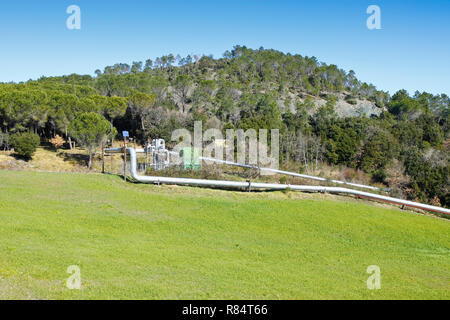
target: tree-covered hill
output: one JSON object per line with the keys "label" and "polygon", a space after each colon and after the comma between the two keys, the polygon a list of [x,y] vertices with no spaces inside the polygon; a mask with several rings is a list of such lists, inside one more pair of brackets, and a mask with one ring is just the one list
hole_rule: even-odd
{"label": "tree-covered hill", "polygon": [[39,134],[44,141],[58,134],[71,141],[68,129],[78,114],[93,111],[102,114],[119,132],[124,128],[142,142],[148,137],[161,137],[169,141],[172,130],[182,127],[190,129],[195,121],[203,121],[203,128],[281,129],[282,141],[281,167],[294,166],[300,171],[315,172],[324,163],[338,168],[365,171],[374,181],[383,183],[391,188],[393,195],[449,206],[449,147],[450,99],[446,94],[434,95],[424,92],[417,92],[412,96],[403,90],[391,95],[357,79],[354,71],[345,72],[335,65],[322,63],[313,57],[304,57],[261,48],[257,50],[236,46],[218,59],[208,56],[175,56],[171,54],[152,60],[128,64],[120,63],[95,72],[96,76],[78,75],[44,78],[24,83],[0,84],[0,145],[6,146],[9,135],[16,132],[31,131]]}

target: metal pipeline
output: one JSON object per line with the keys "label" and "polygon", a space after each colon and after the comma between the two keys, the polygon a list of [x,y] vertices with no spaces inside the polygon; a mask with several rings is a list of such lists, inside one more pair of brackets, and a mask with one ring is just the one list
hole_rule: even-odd
{"label": "metal pipeline", "polygon": [[266,168],[238,163],[211,158],[205,157],[199,157],[200,160],[208,161],[228,165],[241,167],[255,169],[263,171],[286,175],[303,178],[303,179],[307,179],[324,182],[329,182],[337,184],[342,184],[360,188],[373,190],[374,191],[380,191],[381,189],[376,187],[359,184],[352,183],[336,180],[330,180],[325,178],[314,176],[307,175],[291,172],[275,169],[270,168]]}
{"label": "metal pipeline", "polygon": [[[137,174],[137,164],[136,151],[132,148],[127,148],[130,158],[130,173],[133,179],[140,182],[147,183],[158,183],[182,185],[199,186],[224,187],[229,188],[263,189],[278,190],[292,190],[308,192],[317,192],[339,194],[348,194],[360,197],[383,202],[435,212],[447,215],[450,215],[450,209],[404,200],[376,194],[350,189],[338,187],[314,186],[292,185],[266,183],[235,181],[215,180],[182,178],[164,177],[148,176],[142,176]],[[123,147],[104,150],[108,153],[121,153],[124,151]]]}

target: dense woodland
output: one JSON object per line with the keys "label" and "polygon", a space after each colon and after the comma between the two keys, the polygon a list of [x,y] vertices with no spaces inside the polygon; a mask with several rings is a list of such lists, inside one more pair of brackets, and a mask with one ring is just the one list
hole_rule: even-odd
{"label": "dense woodland", "polygon": [[[74,74],[60,77],[44,77],[38,80],[19,83],[0,84],[0,147],[7,148],[9,136],[19,132],[33,132],[39,134],[42,143],[60,134],[67,142],[67,147],[71,147],[73,138],[69,133],[69,126],[80,114],[93,111],[106,118],[117,131],[127,130],[139,141],[159,137],[170,141],[172,130],[179,128],[193,129],[194,121],[203,121],[203,128],[281,129],[281,167],[296,165],[300,171],[311,172],[324,164],[364,171],[376,182],[380,182],[391,188],[392,195],[450,207],[449,182],[449,149],[450,99],[446,94],[434,95],[424,92],[416,92],[412,96],[403,90],[391,95],[357,79],[353,71],[346,72],[336,66],[323,63],[312,57],[304,57],[261,48],[257,50],[236,46],[218,59],[208,56],[175,56],[171,54],[152,60],[127,64],[117,64],[95,72],[96,76]],[[374,105],[381,111],[376,115],[362,113],[358,116],[348,117],[337,116],[335,105],[343,101],[353,107],[363,101]]]}

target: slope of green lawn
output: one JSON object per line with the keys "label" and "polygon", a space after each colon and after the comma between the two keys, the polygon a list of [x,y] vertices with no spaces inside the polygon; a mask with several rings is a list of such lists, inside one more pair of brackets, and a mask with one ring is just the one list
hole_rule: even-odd
{"label": "slope of green lawn", "polygon": [[[0,299],[302,299],[407,299],[450,298],[450,221],[339,197],[290,193],[251,193],[125,183],[119,177],[90,174],[60,174],[0,171]],[[70,290],[66,288],[67,267],[75,264],[81,268],[82,290]],[[377,264],[381,270],[381,290],[368,290],[366,268]]]}

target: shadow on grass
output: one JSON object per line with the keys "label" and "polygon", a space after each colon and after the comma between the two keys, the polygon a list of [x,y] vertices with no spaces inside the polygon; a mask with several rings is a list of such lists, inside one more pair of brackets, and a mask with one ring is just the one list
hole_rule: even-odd
{"label": "shadow on grass", "polygon": [[57,151],[53,145],[49,144],[41,144],[40,147],[45,150],[48,151],[55,152]]}
{"label": "shadow on grass", "polygon": [[32,160],[32,157],[27,157],[19,154],[15,152],[14,152],[9,155],[15,158],[15,160],[19,160],[23,161],[28,162]]}
{"label": "shadow on grass", "polygon": [[78,154],[68,153],[63,151],[58,153],[58,157],[60,157],[66,162],[74,162],[81,166],[87,166],[89,161],[89,156],[85,154]]}

